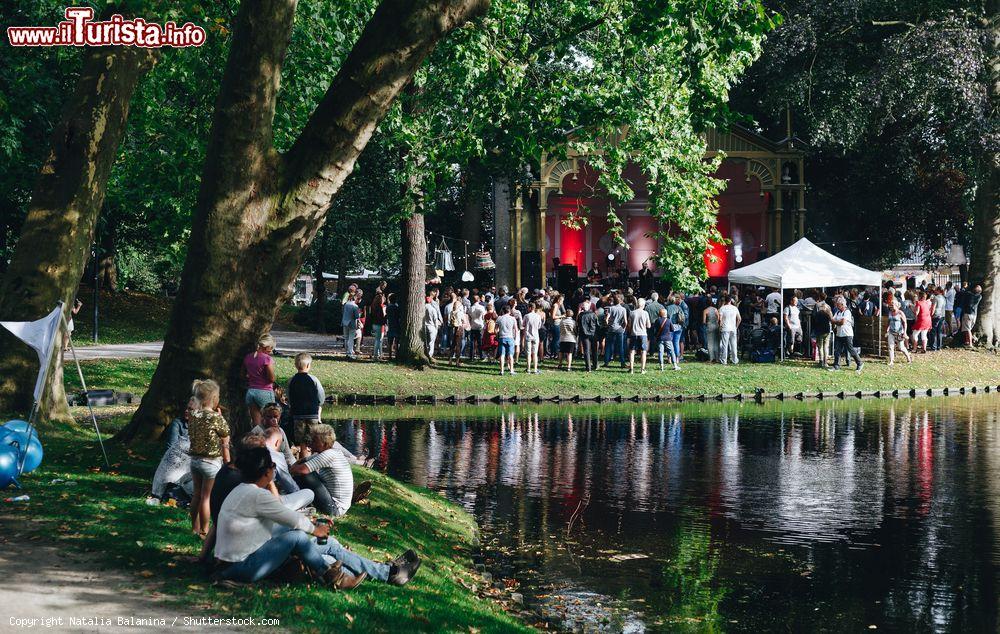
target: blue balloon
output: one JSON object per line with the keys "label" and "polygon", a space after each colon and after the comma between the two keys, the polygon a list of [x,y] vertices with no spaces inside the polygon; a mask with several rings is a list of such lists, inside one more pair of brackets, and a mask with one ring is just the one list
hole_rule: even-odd
{"label": "blue balloon", "polygon": [[0,437],[0,447],[7,446],[15,450],[18,460],[24,459],[23,473],[29,473],[34,470],[41,464],[43,456],[43,449],[36,429],[31,432],[21,431],[9,432]]}
{"label": "blue balloon", "polygon": [[12,483],[16,482],[16,478],[18,474],[18,451],[13,447],[5,445],[0,445],[0,490],[7,488]]}
{"label": "blue balloon", "polygon": [[27,432],[31,426],[27,421],[17,419],[13,419],[6,422],[0,429],[10,432]]}

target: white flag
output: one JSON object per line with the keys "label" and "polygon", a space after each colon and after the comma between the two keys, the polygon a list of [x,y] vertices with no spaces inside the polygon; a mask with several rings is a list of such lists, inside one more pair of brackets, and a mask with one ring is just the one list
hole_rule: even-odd
{"label": "white flag", "polygon": [[34,390],[34,397],[36,401],[40,400],[48,369],[48,363],[55,343],[58,336],[63,306],[61,302],[48,315],[38,320],[29,322],[10,322],[0,321],[1,325],[34,349],[38,355],[40,367]]}

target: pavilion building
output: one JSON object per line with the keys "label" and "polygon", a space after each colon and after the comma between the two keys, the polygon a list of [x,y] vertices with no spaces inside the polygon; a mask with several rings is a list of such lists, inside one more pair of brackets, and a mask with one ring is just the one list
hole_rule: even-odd
{"label": "pavilion building", "polygon": [[[495,238],[496,284],[514,287],[541,288],[546,281],[555,257],[564,265],[574,266],[578,277],[584,277],[592,262],[598,262],[603,272],[610,262],[619,269],[623,260],[631,276],[662,246],[656,236],[656,219],[648,212],[648,196],[643,177],[637,168],[631,167],[625,172],[635,194],[633,199],[616,207],[629,248],[621,249],[609,234],[607,216],[612,201],[599,189],[597,172],[589,165],[586,156],[569,151],[563,159],[542,155],[534,180],[524,192],[512,194],[503,183],[494,186],[493,199]],[[725,132],[713,130],[706,133],[708,159],[722,153],[725,157],[714,176],[727,180],[728,186],[717,197],[719,208],[717,225],[722,236],[732,242],[726,245],[710,245],[705,257],[710,280],[722,280],[731,269],[750,264],[773,254],[804,236],[805,224],[804,154],[801,141],[788,130],[787,137],[775,142],[746,128],[735,126]],[[571,213],[589,217],[585,227],[576,230],[563,222]],[[713,263],[707,253],[718,256]]]}

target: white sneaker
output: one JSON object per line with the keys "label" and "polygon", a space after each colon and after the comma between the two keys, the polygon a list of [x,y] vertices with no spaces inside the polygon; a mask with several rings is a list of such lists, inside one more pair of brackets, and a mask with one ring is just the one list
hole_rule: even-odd
{"label": "white sneaker", "polygon": [[513,370],[511,370],[510,372],[510,376],[511,374],[512,376],[516,374],[517,373]]}
{"label": "white sneaker", "polygon": [[640,373],[644,375],[646,374],[646,370],[644,368]]}

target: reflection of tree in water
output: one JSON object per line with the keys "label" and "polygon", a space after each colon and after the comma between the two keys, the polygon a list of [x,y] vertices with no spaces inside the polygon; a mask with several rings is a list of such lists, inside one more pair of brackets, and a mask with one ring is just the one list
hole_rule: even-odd
{"label": "reflection of tree in water", "polygon": [[688,625],[700,631],[722,631],[725,620],[720,611],[720,606],[727,593],[727,587],[718,577],[721,558],[721,553],[712,542],[709,526],[684,521],[676,527],[673,538],[675,549],[672,556],[662,565],[660,580],[654,579],[651,585],[658,590],[653,596],[647,614],[650,626],[663,626],[668,629],[676,629]]}

